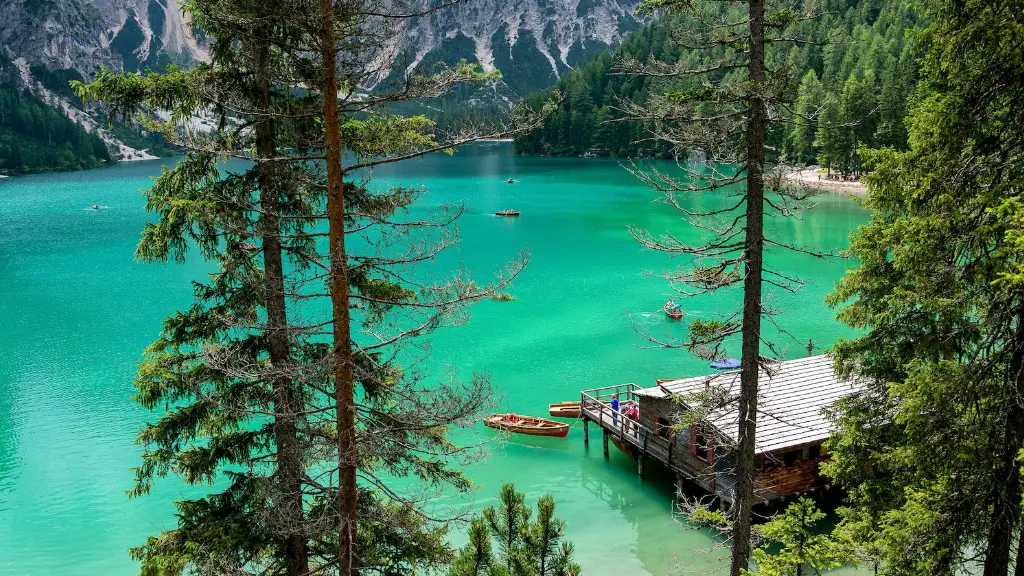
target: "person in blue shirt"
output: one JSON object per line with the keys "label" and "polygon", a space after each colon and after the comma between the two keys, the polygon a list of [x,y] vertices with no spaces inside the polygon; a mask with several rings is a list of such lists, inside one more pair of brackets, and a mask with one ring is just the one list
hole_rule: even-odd
{"label": "person in blue shirt", "polygon": [[617,424],[617,417],[619,410],[619,401],[617,397],[611,400],[612,418],[613,424]]}

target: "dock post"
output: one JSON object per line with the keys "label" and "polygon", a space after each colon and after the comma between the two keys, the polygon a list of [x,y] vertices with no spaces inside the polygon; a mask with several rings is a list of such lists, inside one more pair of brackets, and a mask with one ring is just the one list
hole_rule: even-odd
{"label": "dock post", "polygon": [[605,459],[609,459],[609,447],[608,449],[609,434],[607,430],[603,428],[603,452]]}
{"label": "dock post", "polygon": [[588,425],[589,421],[585,416],[583,419],[583,428],[584,442],[585,446],[589,445],[589,429]]}
{"label": "dock post", "polygon": [[644,473],[644,460],[645,458],[643,453],[639,453],[637,457],[638,469],[638,476],[643,479]]}

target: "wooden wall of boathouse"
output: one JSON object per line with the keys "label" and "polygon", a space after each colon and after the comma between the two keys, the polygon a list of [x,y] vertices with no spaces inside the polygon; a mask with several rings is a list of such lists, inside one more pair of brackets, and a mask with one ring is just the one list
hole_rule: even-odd
{"label": "wooden wall of boathouse", "polygon": [[[728,503],[732,502],[736,480],[734,468],[734,447],[731,441],[711,431],[711,427],[686,427],[676,431],[672,429],[680,420],[680,406],[665,398],[638,396],[640,424],[669,441],[672,446],[670,462],[662,462],[679,476]],[[765,503],[819,490],[827,484],[820,474],[819,465],[828,459],[821,442],[758,455],[758,474],[755,480],[755,492]]]}

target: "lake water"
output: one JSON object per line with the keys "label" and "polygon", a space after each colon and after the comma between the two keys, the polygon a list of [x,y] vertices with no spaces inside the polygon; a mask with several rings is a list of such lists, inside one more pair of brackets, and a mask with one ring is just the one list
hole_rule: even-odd
{"label": "lake water", "polygon": [[[130,401],[135,366],[166,315],[191,303],[190,281],[207,269],[201,261],[177,265],[139,264],[131,257],[146,215],[141,192],[162,163],[154,160],[93,171],[0,179],[0,575],[128,575],[136,570],[125,550],[174,522],[171,500],[194,492],[172,479],[159,482],[151,496],[130,500],[125,496],[139,452],[133,436],[151,415]],[[654,378],[706,374],[706,364],[679,350],[650,349],[634,332],[631,321],[661,334],[683,335],[681,324],[668,321],[659,309],[672,292],[666,282],[643,274],[673,268],[682,262],[642,249],[628,234],[627,224],[693,238],[692,228],[612,160],[516,158],[506,143],[426,159],[375,172],[382,183],[427,185],[423,208],[464,200],[470,208],[458,224],[464,242],[441,265],[461,263],[482,277],[525,248],[532,260],[512,289],[516,301],[480,303],[465,326],[439,331],[433,338],[433,359],[464,373],[487,371],[502,394],[498,409],[543,415],[551,402],[578,398],[581,389],[628,382],[653,385]],[[467,470],[477,487],[476,505],[492,503],[502,480],[511,480],[531,498],[552,493],[586,574],[669,574],[720,573],[725,549],[704,553],[717,543],[708,532],[683,527],[671,517],[672,479],[652,466],[641,481],[631,460],[613,449],[610,460],[603,459],[599,440],[585,450],[579,425],[563,440],[512,440],[492,446],[492,456]],[[795,358],[809,338],[822,348],[846,333],[822,302],[849,263],[781,253],[768,256],[773,265],[808,281],[798,294],[772,292],[770,303],[784,313],[779,320],[794,336],[774,338]],[[866,212],[845,197],[824,196],[799,220],[770,221],[772,233],[804,247],[827,249],[845,248],[849,232],[866,220]],[[729,293],[686,303],[690,316],[709,316],[734,308],[739,294]],[[491,213],[509,207],[523,211],[520,219],[502,219]],[[110,207],[101,211],[85,210],[94,203]]]}

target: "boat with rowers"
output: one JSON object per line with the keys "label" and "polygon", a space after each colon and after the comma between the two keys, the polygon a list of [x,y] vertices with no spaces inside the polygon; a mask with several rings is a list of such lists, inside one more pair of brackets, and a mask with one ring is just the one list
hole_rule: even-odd
{"label": "boat with rowers", "polygon": [[517,217],[521,215],[520,211],[513,210],[508,208],[507,210],[496,212],[495,213],[496,216]]}
{"label": "boat with rowers", "polygon": [[484,420],[485,426],[495,429],[527,435],[557,437],[567,437],[570,425],[543,418],[517,415],[512,413],[507,414],[494,414]]}
{"label": "boat with rowers", "polygon": [[663,309],[667,316],[668,316],[672,319],[681,319],[684,314],[680,304],[675,303],[673,300],[669,300],[664,306]]}

